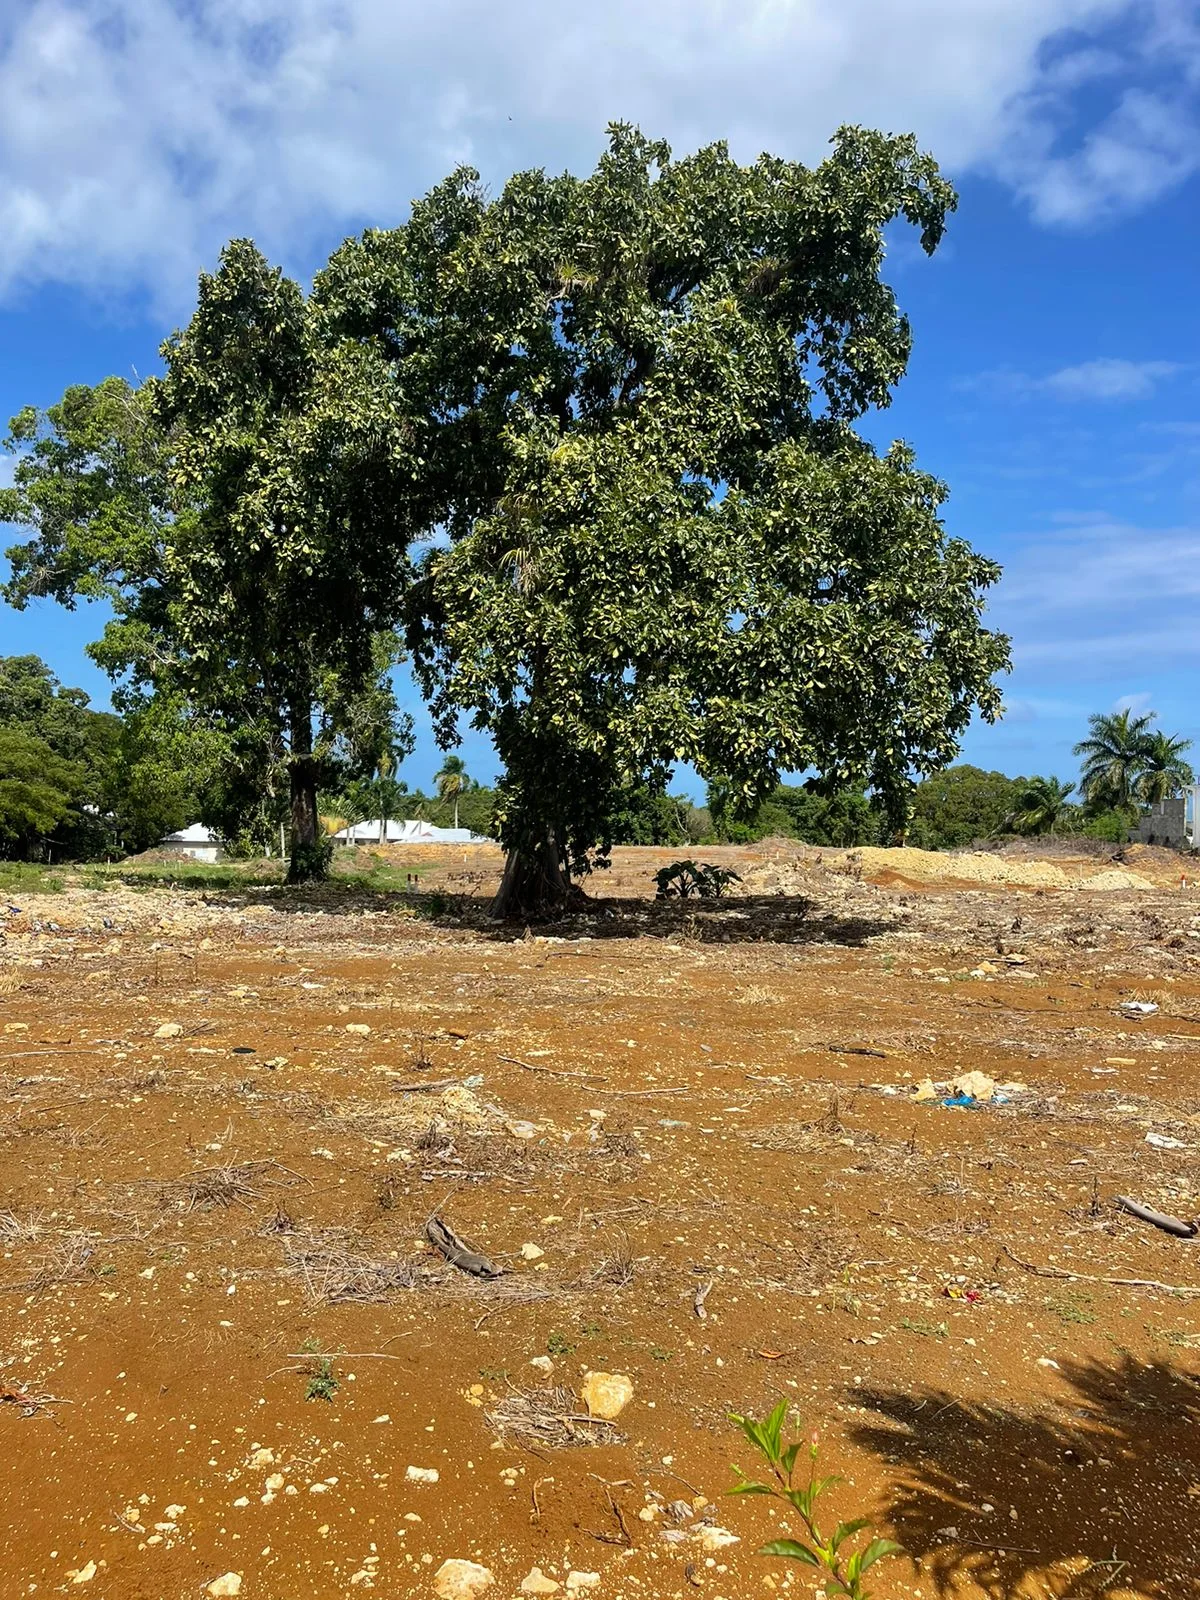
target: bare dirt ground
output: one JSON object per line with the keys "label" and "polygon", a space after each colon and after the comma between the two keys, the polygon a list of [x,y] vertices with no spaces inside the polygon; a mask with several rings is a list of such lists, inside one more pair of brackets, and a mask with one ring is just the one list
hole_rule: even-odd
{"label": "bare dirt ground", "polygon": [[[589,914],[546,930],[496,929],[481,914],[500,859],[489,849],[386,852],[423,870],[420,895],[69,888],[0,909],[0,1594],[176,1600],[234,1573],[244,1600],[429,1594],[444,1559],[476,1559],[495,1573],[494,1600],[516,1595],[533,1565],[564,1587],[570,1572],[598,1573],[597,1599],[812,1593],[811,1572],[752,1552],[786,1530],[761,1499],[725,1499],[733,1462],[755,1467],[726,1413],[763,1414],[782,1396],[820,1437],[835,1515],[869,1514],[907,1553],[872,1570],[876,1597],[1198,1597],[1200,1590],[1200,1250],[1116,1210],[1115,1192],[1189,1219],[1200,1210],[1200,889],[1179,886],[1179,858],[1131,850],[1123,861],[1059,854],[960,858],[767,846],[702,853],[743,873],[739,895],[718,905],[652,905],[650,874],[677,851],[620,850]],[[973,1068],[1021,1086],[1003,1102],[957,1110],[913,1092]],[[588,1369],[628,1375],[635,1395],[611,1427],[589,1422],[577,1390]],[[506,1273],[483,1281],[452,1267],[424,1242],[434,1212]]]}

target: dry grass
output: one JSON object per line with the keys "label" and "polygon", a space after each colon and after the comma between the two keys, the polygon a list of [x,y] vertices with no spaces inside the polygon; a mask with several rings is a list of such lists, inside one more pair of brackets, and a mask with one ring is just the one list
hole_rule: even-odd
{"label": "dry grass", "polygon": [[341,1303],[351,1301],[380,1303],[398,1291],[415,1289],[418,1283],[417,1271],[412,1260],[370,1258],[352,1248],[347,1235],[341,1231],[332,1230],[316,1235],[284,1235],[289,1266],[303,1275],[308,1295],[314,1302]]}
{"label": "dry grass", "polygon": [[97,1241],[93,1236],[81,1231],[64,1234],[48,1255],[27,1280],[6,1286],[10,1289],[25,1292],[40,1293],[61,1284],[86,1281],[94,1276],[96,1271],[93,1261]]}
{"label": "dry grass", "polygon": [[248,1208],[251,1200],[261,1199],[265,1188],[289,1188],[299,1181],[298,1177],[272,1160],[207,1168],[164,1186],[160,1192],[163,1204],[177,1207],[189,1214],[198,1209],[227,1208],[235,1204]]}
{"label": "dry grass", "polygon": [[12,1245],[35,1242],[42,1232],[43,1218],[42,1213],[31,1213],[24,1219],[19,1218],[11,1211],[1,1211],[0,1216],[0,1243]]}
{"label": "dry grass", "polygon": [[540,1390],[516,1390],[485,1412],[487,1422],[503,1438],[514,1436],[533,1444],[562,1448],[617,1444],[626,1440],[613,1423],[589,1416],[580,1410],[578,1400],[571,1390],[562,1385]]}

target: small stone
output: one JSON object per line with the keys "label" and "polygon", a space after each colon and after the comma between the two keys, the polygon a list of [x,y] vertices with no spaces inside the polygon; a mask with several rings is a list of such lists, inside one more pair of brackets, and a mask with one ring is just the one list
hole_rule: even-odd
{"label": "small stone", "polygon": [[476,1562],[459,1559],[450,1559],[445,1561],[434,1576],[433,1585],[434,1591],[440,1600],[475,1600],[495,1584],[494,1574],[487,1568]]}
{"label": "small stone", "polygon": [[175,1022],[168,1022],[159,1026],[155,1031],[154,1038],[159,1039],[168,1039],[181,1037],[184,1030],[182,1024]]}
{"label": "small stone", "polygon": [[618,1417],[635,1393],[632,1382],[627,1375],[600,1372],[587,1372],[580,1393],[590,1415],[605,1420],[612,1420]]}
{"label": "small stone", "polygon": [[545,1253],[543,1249],[535,1243],[531,1242],[527,1242],[522,1245],[520,1253],[523,1259],[529,1262],[533,1262],[542,1259]]}
{"label": "small stone", "polygon": [[214,1600],[230,1600],[239,1595],[242,1583],[242,1575],[231,1571],[217,1578],[207,1586],[206,1593]]}
{"label": "small stone", "polygon": [[253,1469],[258,1469],[275,1464],[274,1451],[270,1448],[258,1448],[253,1451],[248,1460],[248,1466]]}
{"label": "small stone", "polygon": [[179,1504],[170,1504],[164,1508],[166,1517],[173,1519],[178,1519],[187,1509],[185,1505]]}
{"label": "small stone", "polygon": [[361,1036],[367,1036],[371,1034],[371,1029],[369,1025],[362,1023],[349,1023],[345,1025],[345,1032]]}
{"label": "small stone", "polygon": [[521,1582],[520,1589],[523,1594],[532,1595],[550,1595],[558,1592],[561,1586],[558,1582],[544,1574],[539,1566],[534,1566],[526,1577]]}
{"label": "small stone", "polygon": [[566,1588],[569,1593],[576,1593],[580,1591],[599,1587],[601,1580],[600,1573],[578,1570],[572,1570],[567,1573]]}
{"label": "small stone", "polygon": [[98,1573],[97,1563],[92,1559],[83,1567],[73,1571],[68,1574],[74,1584],[80,1584],[92,1581]]}
{"label": "small stone", "polygon": [[741,1541],[738,1537],[728,1530],[714,1525],[705,1525],[695,1530],[694,1536],[706,1552],[714,1553]]}
{"label": "small stone", "polygon": [[285,1477],[283,1473],[277,1472],[268,1476],[265,1481],[265,1488],[274,1494],[284,1487],[285,1481]]}
{"label": "small stone", "polygon": [[937,1091],[932,1081],[927,1078],[918,1085],[912,1097],[915,1102],[927,1102],[937,1099]]}
{"label": "small stone", "polygon": [[406,1469],[406,1480],[410,1482],[435,1484],[439,1481],[439,1469],[426,1468],[410,1465]]}
{"label": "small stone", "polygon": [[1051,1358],[1045,1357],[1040,1357],[1037,1362],[1039,1366],[1056,1370],[1060,1370],[1059,1365],[1056,1361]]}
{"label": "small stone", "polygon": [[241,1496],[232,1503],[235,1508],[242,1508],[249,1505],[249,1499],[245,1496]]}
{"label": "small stone", "polygon": [[531,1359],[529,1364],[538,1371],[548,1376],[553,1373],[555,1369],[555,1365],[551,1357],[547,1355],[538,1355]]}

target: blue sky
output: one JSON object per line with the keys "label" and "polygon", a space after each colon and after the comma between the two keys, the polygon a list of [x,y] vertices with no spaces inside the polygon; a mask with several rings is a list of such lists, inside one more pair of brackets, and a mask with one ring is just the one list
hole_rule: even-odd
{"label": "blue sky", "polygon": [[[724,135],[743,158],[765,148],[812,161],[841,120],[916,131],[960,187],[960,209],[932,262],[899,234],[888,272],[915,327],[913,366],[892,410],[869,423],[880,442],[901,435],[951,488],[947,525],[1005,565],[989,614],[1015,641],[1003,723],[970,731],[964,757],[1009,772],[1075,773],[1070,750],[1090,712],[1130,701],[1200,743],[1195,606],[1200,590],[1200,327],[1195,264],[1200,253],[1200,0],[742,0],[606,0],[574,17],[544,0],[448,0],[438,8],[378,0],[33,0],[0,19],[0,418],[28,402],[50,404],[68,383],[153,370],[161,336],[188,316],[196,275],[231,235],[250,233],[291,272],[306,278],[345,233],[403,219],[408,200],[464,158],[497,183],[516,166],[590,166],[609,118],[627,118],[685,148]],[[103,619],[43,605],[20,615],[0,605],[0,654],[34,651],[103,704],[108,686],[83,654]],[[414,696],[421,740],[403,776],[427,785],[438,759]],[[491,752],[469,736],[464,752],[474,776],[493,775]]]}

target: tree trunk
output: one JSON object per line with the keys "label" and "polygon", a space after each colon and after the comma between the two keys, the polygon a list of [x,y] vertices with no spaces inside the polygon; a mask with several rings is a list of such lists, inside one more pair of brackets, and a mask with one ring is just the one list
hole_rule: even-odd
{"label": "tree trunk", "polygon": [[456,831],[459,826],[459,814],[458,795],[456,791],[454,805],[454,827]]}
{"label": "tree trunk", "polygon": [[287,878],[289,883],[299,883],[324,878],[327,869],[326,852],[320,835],[317,805],[317,767],[312,756],[311,709],[307,703],[291,706],[289,715],[291,740],[290,783],[290,854]]}
{"label": "tree trunk", "polygon": [[490,909],[493,917],[504,920],[527,920],[550,916],[584,900],[583,892],[571,883],[564,869],[553,831],[548,830],[541,840],[527,847],[510,849],[507,854],[502,882]]}

